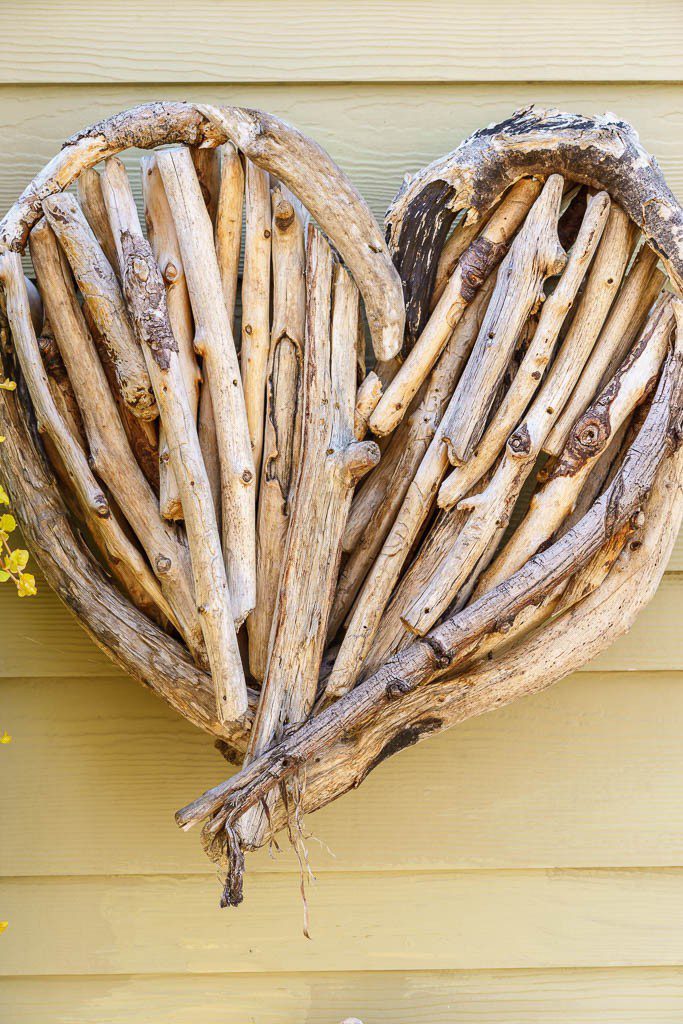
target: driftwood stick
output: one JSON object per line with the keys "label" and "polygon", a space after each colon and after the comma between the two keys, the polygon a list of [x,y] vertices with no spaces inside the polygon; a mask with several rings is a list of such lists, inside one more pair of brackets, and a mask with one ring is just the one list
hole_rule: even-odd
{"label": "driftwood stick", "polygon": [[78,177],[76,183],[79,203],[88,222],[107,260],[114,271],[118,272],[118,263],[116,250],[106,207],[103,197],[99,172],[93,168],[85,168]]}
{"label": "driftwood stick", "polygon": [[[399,426],[389,440],[379,465],[370,475],[353,502],[344,541],[351,540],[353,545],[350,555],[340,573],[330,619],[330,638],[335,636],[348,614],[364,580],[374,563],[395,521],[413,479],[432,441],[444,411],[477,336],[495,280],[493,273],[466,311],[448,342],[413,411]],[[417,525],[408,529],[406,558],[412,542],[414,530],[420,529]],[[425,499],[424,518],[430,509]]]}
{"label": "driftwood stick", "polygon": [[[683,352],[678,344],[667,360],[651,410],[637,440],[605,494],[598,499],[580,523],[549,548],[534,557],[509,580],[408,647],[337,704],[318,715],[227,782],[215,787],[176,814],[177,824],[186,829],[224,806],[227,825],[234,826],[249,807],[266,797],[272,789],[329,751],[343,735],[349,738],[371,730],[373,722],[386,735],[387,723],[403,704],[405,710],[415,704],[417,692],[423,688],[433,712],[431,723],[416,728],[412,743],[423,733],[438,731],[443,725],[440,705],[435,699],[444,681],[424,686],[437,673],[451,676],[461,665],[463,652],[493,632],[503,632],[525,608],[541,600],[586,563],[604,544],[640,511],[657,480],[659,466],[681,443],[683,388]],[[510,662],[505,667],[509,687],[501,686],[485,706],[468,708],[471,715],[508,701],[510,689],[525,690],[528,670],[535,664],[528,651],[539,657],[547,685],[576,666],[576,645],[580,645],[579,662],[605,642],[604,632],[619,631],[623,623],[614,621],[615,608],[602,588],[538,634],[541,652],[528,643],[522,646],[523,661],[511,657],[518,675],[509,674]],[[339,794],[339,776],[330,782],[325,802]],[[607,601],[613,619],[595,613]],[[401,747],[381,745],[385,756]],[[583,627],[582,633],[571,628],[578,619]],[[676,494],[669,507],[678,506],[681,498]],[[652,575],[657,575],[662,562],[658,559]],[[648,598],[653,590],[643,585]],[[655,542],[661,539],[661,522]],[[404,726],[412,719],[401,716]],[[564,643],[556,643],[564,635]]]}
{"label": "driftwood stick", "polygon": [[168,443],[171,464],[184,512],[193,573],[195,595],[215,690],[219,721],[229,722],[241,717],[247,710],[246,685],[230,605],[230,599],[212,497],[197,438],[195,412],[190,405],[179,355],[179,346],[174,336],[167,308],[165,283],[150,245],[143,236],[132,191],[124,166],[116,156],[106,161],[103,177],[104,192],[118,254],[122,282],[136,333],[145,357]]}
{"label": "driftwood stick", "polygon": [[223,550],[234,619],[239,626],[254,608],[256,597],[255,562],[255,505],[256,483],[244,399],[229,315],[224,303],[220,275],[216,259],[211,225],[188,150],[182,149],[158,152],[157,159],[176,227],[195,320],[195,348],[203,357],[203,366],[211,393],[220,460]]}
{"label": "driftwood stick", "polygon": [[197,659],[202,660],[203,644],[198,616],[189,580],[189,556],[172,528],[161,519],[156,498],[132,453],[104,373],[73,288],[64,273],[55,236],[44,219],[33,229],[30,240],[31,254],[41,286],[47,312],[81,412],[90,451],[90,460],[94,471],[108,487],[141,543],[173,614],[169,617],[177,622],[190,650]]}
{"label": "driftwood stick", "polygon": [[[355,348],[359,308],[357,289],[348,272],[334,263],[331,249],[319,231],[310,226],[307,247],[306,338],[301,463],[275,613],[270,651],[260,704],[250,740],[248,757],[257,756],[281,736],[284,729],[304,721],[313,706],[341,551],[341,538],[355,482],[380,459],[375,443],[354,441],[353,416],[356,385]],[[268,820],[259,810],[240,825],[246,843],[256,842]],[[310,578],[316,578],[316,587],[310,587]]]}
{"label": "driftwood stick", "polygon": [[648,245],[643,245],[634,262],[612,307],[608,318],[569,401],[563,410],[544,445],[544,451],[559,456],[571,428],[605,382],[605,376],[611,376],[618,365],[623,361],[643,326],[646,317],[655,299],[665,282],[665,277],[656,267],[657,257]]}
{"label": "driftwood stick", "polygon": [[[141,159],[142,183],[148,239],[165,283],[168,317],[178,349],[178,356],[192,420],[196,424],[201,376],[194,351],[194,323],[178,239],[155,156],[151,153]],[[176,478],[169,464],[169,452],[163,423],[160,427],[159,444],[160,505],[162,517],[172,520],[184,518]]]}
{"label": "driftwood stick", "polygon": [[45,200],[44,209],[48,222],[57,236],[71,266],[81,291],[101,334],[115,369],[120,392],[133,414],[143,419],[154,419],[158,413],[144,359],[135,341],[117,278],[102,250],[75,197],[68,194],[59,194]]}
{"label": "driftwood stick", "polygon": [[607,194],[603,192],[592,198],[588,205],[578,234],[569,256],[566,268],[553,292],[544,302],[536,331],[512,384],[470,459],[455,469],[442,485],[439,495],[439,504],[445,508],[451,508],[466,495],[493,463],[537,389],[551,357],[563,323],[573,304],[579,288],[599,242],[609,213],[610,202]]}
{"label": "driftwood stick", "polygon": [[266,383],[270,337],[271,225],[270,179],[268,173],[255,166],[251,161],[247,161],[245,196],[245,236],[244,267],[242,283],[242,316],[241,367],[246,409],[255,468],[258,477],[260,473],[263,441]]}
{"label": "driftwood stick", "polygon": [[70,486],[76,496],[86,527],[99,547],[105,550],[109,564],[116,578],[134,602],[149,612],[151,606],[170,618],[172,613],[144,560],[130,542],[112,514],[104,493],[93,475],[82,447],[73,435],[53,400],[47,375],[43,366],[37,339],[31,321],[20,256],[8,252],[0,259],[0,276],[7,295],[7,312],[16,352],[32,399],[38,423],[38,430],[49,438],[67,475]]}
{"label": "driftwood stick", "polygon": [[517,570],[551,537],[572,510],[590,472],[614,436],[636,407],[654,388],[661,363],[665,356],[674,325],[673,296],[668,296],[658,306],[627,358],[590,407],[577,421],[570,433],[563,451],[547,482],[533,495],[528,513],[501,553],[479,582],[478,594],[490,590]]}
{"label": "driftwood stick", "polygon": [[557,231],[564,181],[560,175],[551,175],[533,206],[501,265],[493,295],[469,360],[457,385],[456,399],[450,406],[443,423],[443,436],[449,452],[449,460],[456,465],[469,459],[484,430],[488,415],[525,322],[541,305],[545,280],[562,272],[566,263],[566,255],[560,245]]}
{"label": "driftwood stick", "polygon": [[482,231],[494,211],[490,210],[488,214],[468,223],[467,211],[464,211],[463,216],[446,241],[440,253],[437,265],[433,289],[430,299],[430,313],[434,309],[454,272],[462,255]]}
{"label": "driftwood stick", "polygon": [[273,317],[267,378],[267,398],[262,469],[259,493],[257,535],[257,597],[255,610],[247,621],[250,671],[256,680],[264,680],[269,642],[291,514],[292,501],[298,472],[301,429],[304,344],[306,310],[305,255],[303,220],[297,201],[283,185],[272,192]]}
{"label": "driftwood stick", "polygon": [[207,211],[211,222],[215,225],[217,213],[221,173],[220,149],[215,147],[200,147],[194,146],[189,149]]}
{"label": "driftwood stick", "polygon": [[357,440],[363,440],[369,430],[369,418],[382,396],[383,388],[381,380],[377,373],[371,370],[364,378],[358,388],[354,416],[354,432]]}
{"label": "driftwood stick", "polygon": [[453,151],[417,173],[398,193],[387,214],[388,238],[404,284],[408,334],[418,335],[427,316],[437,258],[456,212],[467,208],[470,222],[485,214],[512,184],[531,173],[545,177],[556,172],[568,179],[609,193],[614,203],[620,205],[660,256],[678,289],[683,289],[683,256],[677,243],[683,224],[683,211],[668,186],[655,160],[643,148],[633,127],[609,114],[589,117],[564,113],[554,109],[530,107],[516,111],[511,117],[474,133]]}
{"label": "driftwood stick", "polygon": [[425,327],[408,356],[385,391],[370,420],[370,427],[379,437],[390,433],[402,419],[420,387],[432,368],[465,309],[472,300],[483,283],[503,259],[510,241],[540,193],[541,183],[525,178],[514,187],[492,216],[481,233],[462,255],[456,268]]}
{"label": "driftwood stick", "polygon": [[46,317],[40,336],[37,340],[53,400],[72,437],[76,440],[86,454],[88,450],[82,419],[76,398],[50,324]]}
{"label": "driftwood stick", "polygon": [[[242,215],[244,195],[244,173],[240,156],[231,142],[222,146],[221,172],[215,224],[215,246],[224,299],[234,337],[234,317],[242,236]],[[210,389],[205,382],[201,390],[199,413],[199,441],[210,482],[219,526],[221,522],[221,480],[216,429]]]}

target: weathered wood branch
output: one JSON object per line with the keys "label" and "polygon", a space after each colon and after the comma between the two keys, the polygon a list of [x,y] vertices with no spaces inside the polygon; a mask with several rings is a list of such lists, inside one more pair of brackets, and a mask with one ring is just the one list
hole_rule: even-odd
{"label": "weathered wood branch", "polygon": [[484,593],[506,579],[530,558],[555,532],[573,508],[590,472],[615,435],[639,403],[643,401],[655,386],[659,369],[666,353],[674,325],[673,298],[670,294],[659,303],[643,332],[624,362],[593,403],[572,427],[564,449],[548,480],[533,496],[529,510],[501,553],[480,581],[478,593]]}
{"label": "weathered wood branch", "polygon": [[472,455],[464,464],[457,466],[443,484],[439,493],[439,504],[444,508],[451,508],[464,497],[491,466],[537,389],[553,353],[561,328],[572,306],[603,232],[609,212],[610,203],[608,195],[603,192],[592,198],[586,208],[586,212],[563,274],[553,292],[545,299],[537,327],[530,345],[523,358],[513,382]]}
{"label": "weathered wood branch", "polygon": [[106,258],[75,197],[68,194],[60,194],[45,200],[44,207],[46,216],[70,264],[80,289],[100,332],[114,366],[120,391],[133,414],[144,419],[153,419],[158,413],[144,360],[135,340],[116,275]]}
{"label": "weathered wood branch", "polygon": [[199,660],[203,657],[203,645],[199,620],[189,579],[189,555],[172,528],[161,519],[156,498],[132,453],[103,370],[74,291],[64,273],[55,236],[44,219],[33,229],[30,240],[31,254],[41,287],[46,309],[80,409],[88,442],[92,469],[110,490],[141,543],[189,648]]}
{"label": "weathered wood branch", "polygon": [[195,422],[195,410],[190,405],[177,343],[169,318],[164,280],[150,245],[143,236],[132,191],[125,169],[117,157],[106,160],[103,187],[118,255],[122,282],[138,340],[142,348],[156,397],[168,445],[171,465],[183,508],[193,572],[194,591],[213,680],[219,720],[230,722],[243,716],[247,709],[246,685],[234,625],[220,539],[209,482],[201,455]]}
{"label": "weathered wood branch", "polygon": [[85,168],[76,180],[78,200],[85,216],[107,260],[116,273],[118,269],[117,254],[102,190],[99,172],[93,168]]}
{"label": "weathered wood branch", "polygon": [[394,430],[407,411],[410,404],[436,361],[457,323],[487,277],[494,271],[505,255],[508,244],[540,193],[541,183],[530,179],[524,179],[512,190],[492,216],[481,233],[465,251],[427,323],[404,362],[389,384],[369,421],[370,427],[375,434],[382,436]]}
{"label": "weathered wood branch", "polygon": [[271,629],[286,545],[299,462],[301,429],[304,344],[306,309],[305,258],[303,217],[294,196],[283,186],[278,186],[272,193],[273,312],[269,362],[267,369],[267,397],[262,468],[259,494],[257,532],[257,596],[255,610],[247,621],[250,671],[256,680],[264,680]]}
{"label": "weathered wood branch", "polygon": [[[194,324],[187,285],[176,231],[155,156],[151,154],[143,157],[141,161],[142,183],[148,239],[165,283],[168,317],[178,349],[178,356],[193,423],[197,420],[201,375],[194,352]],[[175,476],[169,465],[169,452],[163,424],[160,428],[159,445],[160,504],[162,516],[169,520],[183,519],[183,511]]]}
{"label": "weathered wood branch", "polygon": [[467,209],[470,222],[485,214],[503,193],[522,177],[535,174],[545,177],[553,173],[609,193],[614,203],[622,207],[663,261],[677,288],[683,290],[683,255],[679,241],[683,226],[683,211],[668,186],[655,160],[643,148],[633,127],[609,114],[589,117],[563,113],[555,109],[530,107],[516,111],[511,117],[472,134],[450,153],[421,170],[401,189],[387,213],[389,243],[404,284],[408,333],[417,337],[425,323],[438,259],[452,220],[458,211]]}
{"label": "weathered wood branch", "polygon": [[256,474],[260,477],[266,396],[266,382],[270,343],[271,229],[270,177],[268,173],[247,160],[245,195],[245,234],[244,267],[242,283],[242,335],[240,359],[246,410]]}
{"label": "weathered wood branch", "polygon": [[642,327],[646,317],[656,297],[664,285],[665,275],[656,269],[657,257],[649,246],[643,245],[636,258],[611,309],[597,342],[586,364],[582,375],[544,445],[544,450],[553,455],[559,455],[565,443],[571,427],[588,406],[595,395],[605,382],[604,378],[606,374],[610,376],[626,356]]}
{"label": "weathered wood branch", "polygon": [[159,151],[157,160],[176,228],[195,320],[195,348],[203,358],[203,367],[211,393],[220,461],[223,549],[234,619],[239,626],[255,607],[256,593],[255,566],[255,507],[256,481],[241,380],[228,312],[224,304],[221,280],[214,248],[212,226],[203,200],[190,155],[187,149]]}
{"label": "weathered wood branch", "polygon": [[[300,469],[293,505],[261,699],[249,745],[248,757],[260,755],[286,728],[304,721],[313,706],[341,552],[341,538],[355,483],[379,460],[379,450],[373,442],[355,442],[353,418],[356,387],[355,349],[359,308],[357,288],[347,272],[333,261],[331,249],[319,231],[310,226],[308,235],[306,278],[306,336],[304,362],[304,401]],[[267,825],[267,817],[258,810],[240,825],[245,842],[255,842]]]}
{"label": "weathered wood branch", "polygon": [[450,406],[443,425],[443,437],[452,463],[457,465],[469,459],[484,430],[488,415],[514,350],[518,338],[526,321],[540,306],[546,279],[557,275],[564,269],[567,257],[559,242],[557,228],[564,183],[561,176],[552,174],[525,220],[500,267],[493,295],[469,360],[457,385],[456,399]]}
{"label": "weathered wood branch", "polygon": [[[227,782],[220,784],[177,813],[177,822],[185,829],[223,807],[227,826],[232,829],[247,810],[306,765],[318,765],[343,735],[348,743],[352,737],[372,730],[372,723],[386,735],[387,719],[412,707],[422,689],[432,709],[432,723],[416,729],[413,742],[424,732],[439,731],[443,722],[437,696],[444,681],[425,686],[436,674],[452,676],[474,644],[494,632],[504,632],[523,610],[538,602],[590,560],[629,521],[638,516],[658,480],[658,470],[665,460],[677,469],[673,480],[663,475],[667,493],[659,500],[680,515],[679,485],[680,459],[669,459],[683,439],[683,349],[678,341],[665,365],[653,404],[637,439],[609,487],[577,525],[543,553],[538,554],[504,584],[445,622],[386,663],[378,672],[335,705],[320,714]],[[517,676],[507,676],[513,687],[523,692],[529,684],[523,665],[534,666],[529,650],[542,660],[546,685],[575,666],[576,645],[580,643],[579,661],[605,641],[606,620],[616,634],[623,624],[615,620],[614,605],[610,605],[611,620],[595,612],[610,602],[614,592],[601,589],[538,634],[542,655],[527,642],[522,649],[524,660],[516,663]],[[503,684],[477,711],[476,700],[468,711],[475,714],[511,699]],[[330,772],[327,802],[338,794],[339,777]],[[383,744],[384,757],[401,747]],[[653,541],[662,543],[661,519]],[[567,627],[580,618],[582,632]],[[656,577],[661,565],[661,557],[650,574]],[[409,712],[402,725],[416,719]]]}

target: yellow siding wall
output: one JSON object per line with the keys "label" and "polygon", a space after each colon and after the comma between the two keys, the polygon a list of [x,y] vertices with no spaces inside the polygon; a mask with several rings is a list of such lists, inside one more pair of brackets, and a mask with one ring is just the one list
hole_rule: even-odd
{"label": "yellow siding wall", "polygon": [[[0,940],[0,1019],[6,1024],[131,1022],[193,1024],[331,1024],[353,1014],[370,1024],[438,1024],[448,1022],[670,1022],[683,1020],[683,646],[681,635],[683,547],[679,543],[660,591],[629,637],[560,686],[402,753],[377,771],[361,790],[312,818],[311,858],[319,879],[310,896],[312,942],[303,938],[295,861],[289,853],[250,861],[245,905],[237,911],[217,910],[218,883],[193,836],[174,827],[173,810],[226,773],[210,742],[112,668],[43,585],[36,601],[22,603],[0,590],[0,727],[14,736],[1,750],[0,918],[10,923]],[[85,124],[136,102],[168,96],[263,106],[312,133],[346,169],[380,216],[404,174],[452,148],[469,131],[534,100],[585,112],[610,109],[632,120],[683,197],[683,10],[678,1],[490,0],[487,4],[364,0],[217,0],[118,0],[0,0],[3,52],[0,68],[0,208],[4,210],[65,136]]]}

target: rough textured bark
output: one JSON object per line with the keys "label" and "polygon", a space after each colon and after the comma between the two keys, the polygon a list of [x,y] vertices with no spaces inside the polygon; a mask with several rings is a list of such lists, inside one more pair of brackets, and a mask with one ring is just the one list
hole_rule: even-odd
{"label": "rough textured bark", "polygon": [[67,257],[84,298],[97,325],[114,366],[121,395],[133,414],[144,419],[153,419],[158,413],[144,359],[135,341],[118,280],[111,266],[106,258],[77,201],[71,194],[61,194],[46,199],[44,204],[45,214]]}
{"label": "rough textured bark", "polygon": [[605,190],[643,232],[646,239],[663,261],[676,286],[683,290],[683,249],[679,241],[683,226],[683,211],[668,187],[655,160],[644,149],[631,125],[609,114],[590,117],[530,106],[513,113],[511,117],[473,133],[453,151],[421,170],[399,191],[387,214],[389,244],[404,285],[408,332],[416,337],[426,320],[438,259],[451,223],[457,211],[467,210],[470,223],[485,214],[503,193],[520,178],[534,173],[545,177],[553,172],[597,190]]}
{"label": "rough textured bark", "polygon": [[[178,357],[192,420],[196,424],[201,375],[194,352],[194,323],[178,239],[155,155],[147,155],[141,159],[142,185],[148,238],[165,284],[168,316],[175,341],[178,347]],[[168,444],[162,424],[160,428],[159,445],[160,506],[163,517],[172,520],[184,518],[177,481],[169,464]]]}
{"label": "rough textured bark", "polygon": [[[583,519],[552,546],[531,560],[503,585],[448,620],[387,662],[376,674],[334,706],[317,716],[226,783],[217,786],[177,813],[177,822],[185,829],[223,807],[227,827],[233,828],[247,809],[316,758],[322,758],[342,736],[354,736],[373,719],[386,730],[387,708],[410,707],[418,690],[427,690],[433,712],[431,725],[419,731],[438,731],[444,723],[434,689],[425,685],[437,675],[452,675],[475,644],[492,633],[505,633],[523,610],[538,602],[587,563],[634,515],[640,523],[640,513],[657,481],[659,468],[681,444],[681,416],[683,409],[683,351],[678,343],[668,358],[648,417],[608,490],[597,500]],[[568,624],[582,618],[584,650],[604,639],[585,612],[590,599],[538,635],[543,641],[541,658],[546,676],[556,679],[574,665],[568,653],[580,638]],[[504,703],[509,697],[503,686],[488,703],[488,708]],[[557,624],[563,627],[564,641],[555,646],[548,643],[549,636],[557,640]],[[340,777],[328,774],[328,801]],[[526,674],[518,663],[518,687],[524,690]],[[604,634],[605,620],[591,609]],[[528,669],[535,663],[528,658],[529,643],[524,648]],[[595,593],[603,605],[602,587]],[[649,570],[656,577],[659,563]],[[548,665],[554,650],[555,664]],[[616,633],[621,626],[611,621]],[[394,751],[385,747],[384,757]],[[678,494],[671,503],[678,507]]]}
{"label": "rough textured bark", "polygon": [[159,151],[157,159],[176,227],[195,319],[195,347],[202,356],[204,371],[211,392],[220,460],[223,549],[234,618],[239,626],[255,607],[256,593],[255,568],[255,506],[256,484],[244,399],[229,316],[223,301],[221,282],[214,249],[212,229],[188,149]]}
{"label": "rough textured bark", "polygon": [[220,538],[209,482],[201,455],[195,422],[195,412],[188,398],[178,344],[173,333],[167,305],[165,284],[150,245],[143,236],[132,191],[123,165],[115,156],[107,160],[103,177],[103,186],[118,255],[121,278],[137,337],[145,357],[168,443],[171,466],[183,507],[192,566],[195,598],[213,681],[219,720],[228,723],[243,716],[247,709],[246,685],[233,622]]}
{"label": "rough textured bark", "polygon": [[513,189],[487,223],[482,232],[465,251],[427,323],[405,361],[389,384],[369,421],[370,428],[379,436],[390,433],[400,422],[420,387],[432,368],[454,328],[483,283],[505,256],[508,244],[539,194],[541,187],[540,183],[526,178]]}
{"label": "rough textured bark", "polygon": [[[353,418],[356,384],[355,349],[359,308],[357,289],[347,272],[335,263],[329,246],[318,230],[311,227],[308,234],[306,280],[306,331],[301,462],[275,612],[265,678],[248,751],[249,759],[261,753],[289,727],[305,720],[313,705],[341,552],[341,538],[355,483],[380,457],[375,443],[354,441]],[[240,827],[244,842],[255,843],[267,826],[267,816],[257,809]]]}
{"label": "rough textured bark", "polygon": [[262,472],[259,492],[257,534],[257,594],[255,610],[247,621],[250,671],[258,681],[265,677],[270,635],[291,515],[292,503],[299,465],[306,300],[304,230],[302,213],[291,193],[280,185],[272,194],[273,317],[267,378],[267,397]]}
{"label": "rough textured bark", "polygon": [[513,382],[472,455],[464,464],[458,466],[443,484],[439,493],[439,504],[444,508],[451,508],[464,497],[491,466],[537,389],[551,358],[563,324],[572,306],[602,235],[609,212],[610,198],[603,192],[591,199],[561,278],[553,291],[544,302],[537,327],[530,345],[524,356]]}
{"label": "rough textured bark", "polygon": [[494,292],[471,355],[457,385],[455,401],[451,403],[443,425],[443,438],[448,448],[450,461],[458,465],[470,457],[484,430],[487,417],[512,355],[518,338],[526,321],[541,305],[545,280],[562,272],[566,263],[566,255],[559,242],[557,228],[564,183],[560,175],[551,175],[525,220],[500,267]]}
{"label": "rough textured bark", "polygon": [[80,409],[88,441],[91,462],[94,471],[110,490],[139,540],[191,651],[201,660],[203,647],[199,622],[191,587],[188,581],[189,556],[173,529],[161,520],[156,498],[132,454],[105,376],[74,291],[64,274],[55,237],[46,221],[42,221],[31,233],[31,254],[42,288],[47,311]]}
{"label": "rough textured bark", "polygon": [[244,267],[242,283],[242,336],[240,360],[248,424],[256,473],[260,477],[266,396],[266,382],[270,343],[271,238],[272,234],[271,220],[270,177],[267,173],[247,160],[245,196],[245,234]]}

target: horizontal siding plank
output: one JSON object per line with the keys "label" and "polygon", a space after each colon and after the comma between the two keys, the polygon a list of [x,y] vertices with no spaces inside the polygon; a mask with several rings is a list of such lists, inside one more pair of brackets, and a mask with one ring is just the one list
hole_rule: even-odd
{"label": "horizontal siding plank", "polygon": [[[7,209],[42,165],[52,157],[66,137],[90,123],[140,102],[173,98],[220,103],[240,103],[272,111],[311,134],[347,172],[380,219],[407,172],[412,172],[455,147],[467,133],[510,114],[515,108],[536,101],[583,113],[612,109],[635,124],[645,145],[656,155],[673,190],[683,197],[683,151],[678,141],[683,135],[683,85],[642,85],[531,84],[497,85],[488,83],[475,86],[417,85],[409,90],[393,85],[212,86],[92,86],[0,87],[3,116],[0,126],[0,211]],[[126,162],[134,171],[134,185],[139,196],[139,171],[137,155],[131,153]]]}
{"label": "horizontal siding plank", "polygon": [[15,978],[0,980],[4,1024],[29,1024],[49,1020],[50,1024],[135,1024],[153,1019],[173,1024],[287,1024],[330,1024],[353,1015],[371,1024],[518,1024],[624,1024],[679,1024],[683,1016],[683,968],[638,968],[634,969],[465,971],[369,972],[221,976],[111,976],[91,978]]}
{"label": "horizontal siding plank", "polygon": [[[123,678],[123,674],[94,644],[72,615],[45,583],[38,578],[38,597],[20,601],[9,585],[0,586],[0,618],[3,634],[0,650],[0,678],[84,677],[89,678],[101,676]],[[639,616],[631,631],[583,669],[611,672],[630,671],[659,671],[683,669],[683,638],[679,629],[680,611],[683,606],[683,575],[674,573],[665,575],[651,603]]]}
{"label": "horizontal siding plank", "polygon": [[237,910],[219,911],[220,880],[197,876],[139,876],[11,879],[0,882],[0,904],[9,926],[3,936],[2,975],[213,973],[242,973],[284,971],[431,970],[584,967],[681,966],[683,962],[683,870],[553,871],[338,874],[324,877],[309,895],[312,942],[304,937],[298,880],[285,874],[248,877],[245,903]]}
{"label": "horizontal siding plank", "polygon": [[[683,818],[679,812],[683,757],[679,727],[683,716],[683,675],[672,673],[605,675],[586,673],[572,677],[541,694],[463,724],[386,762],[359,789],[307,819],[309,857],[317,874],[340,871],[431,870],[479,868],[683,866]],[[5,681],[0,686],[0,728],[12,733],[13,742],[0,748],[5,785],[0,796],[0,874],[17,875],[207,873],[213,870],[202,852],[197,832],[181,833],[172,818],[177,807],[225,777],[229,770],[208,739],[140,688],[122,680],[61,680]],[[297,862],[287,842],[274,860],[263,851],[249,858],[249,873],[297,872]]]}
{"label": "horizontal siding plank", "polygon": [[416,5],[410,0],[394,0],[389,11],[381,0],[343,0],[336,3],[302,0],[287,4],[286,18],[276,0],[187,0],[177,7],[158,0],[121,0],[113,6],[104,0],[68,0],[57,5],[46,0],[11,0],[3,6],[3,35],[10,40],[40,40],[40,47],[8,47],[2,69],[3,81],[32,82],[80,82],[361,81],[507,81],[511,78],[545,80],[670,79],[680,75],[679,56],[683,41],[683,26],[676,0],[638,0],[625,5],[576,0],[569,6],[560,0],[528,0],[513,8],[503,0],[491,0],[485,5],[468,5],[436,0]]}

